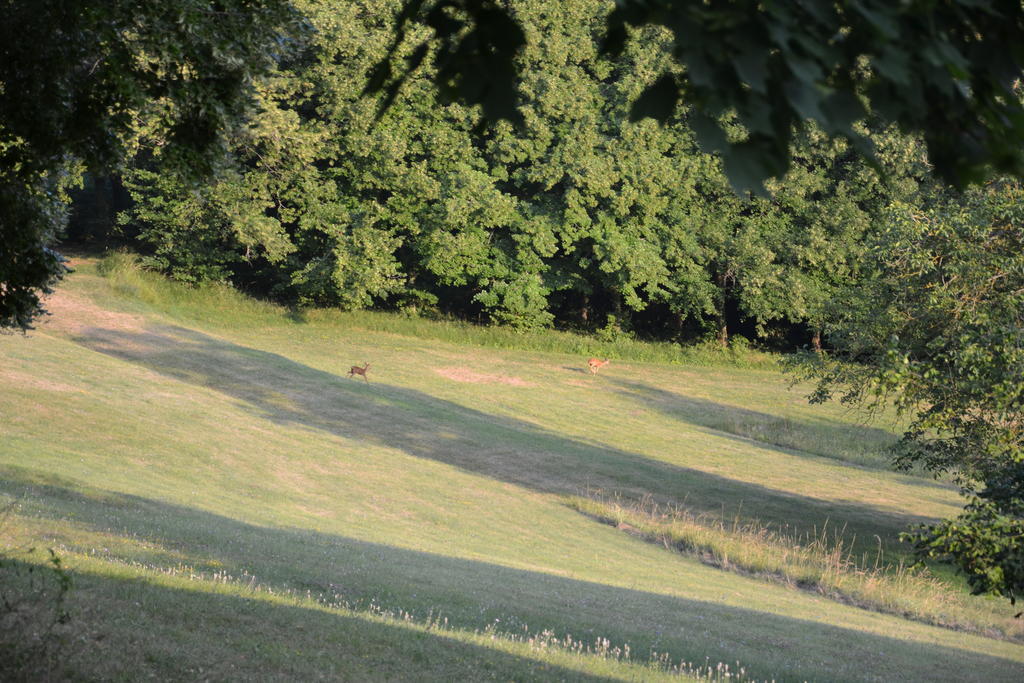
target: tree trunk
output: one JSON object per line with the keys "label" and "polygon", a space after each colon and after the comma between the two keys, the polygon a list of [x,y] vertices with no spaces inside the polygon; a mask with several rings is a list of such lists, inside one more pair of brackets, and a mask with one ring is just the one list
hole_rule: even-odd
{"label": "tree trunk", "polygon": [[110,189],[107,175],[96,175],[93,184],[95,207],[95,211],[89,231],[89,237],[93,240],[102,237],[103,242],[106,242],[114,222],[112,214],[110,198]]}
{"label": "tree trunk", "polygon": [[821,338],[821,329],[815,329],[813,333],[811,342],[813,350],[818,353],[821,353],[822,349]]}
{"label": "tree trunk", "polygon": [[685,318],[681,313],[672,311],[671,315],[672,321],[672,326],[675,340],[680,341],[682,340]]}
{"label": "tree trunk", "polygon": [[726,317],[726,299],[727,277],[725,272],[721,272],[715,277],[719,288],[717,314],[717,323],[718,329],[717,340],[722,347],[728,347],[729,335]]}
{"label": "tree trunk", "polygon": [[622,296],[620,292],[616,291],[612,291],[610,299],[613,313],[616,317],[617,320],[621,320],[622,316],[623,308]]}

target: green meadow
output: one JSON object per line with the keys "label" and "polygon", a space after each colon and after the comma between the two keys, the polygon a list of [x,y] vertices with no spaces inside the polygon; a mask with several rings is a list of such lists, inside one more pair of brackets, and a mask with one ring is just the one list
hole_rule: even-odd
{"label": "green meadow", "polygon": [[[0,531],[5,593],[25,598],[30,610],[45,612],[46,591],[25,577],[41,576],[52,548],[74,583],[64,602],[69,618],[44,635],[52,642],[47,674],[56,679],[645,680],[678,677],[720,680],[1020,680],[1024,667],[1024,629],[1008,602],[968,594],[961,580],[942,566],[916,568],[899,534],[910,526],[957,514],[963,503],[955,487],[922,475],[892,473],[885,451],[900,427],[893,415],[864,416],[840,405],[809,406],[806,387],[792,386],[773,356],[590,339],[565,333],[528,334],[378,313],[296,312],[262,304],[223,287],[186,288],[139,270],[128,257],[82,258],[47,303],[52,314],[26,335],[0,336]],[[586,371],[588,355],[612,358],[596,375]],[[10,647],[29,647],[34,634],[5,635]],[[367,378],[349,376],[349,367],[369,362]]]}

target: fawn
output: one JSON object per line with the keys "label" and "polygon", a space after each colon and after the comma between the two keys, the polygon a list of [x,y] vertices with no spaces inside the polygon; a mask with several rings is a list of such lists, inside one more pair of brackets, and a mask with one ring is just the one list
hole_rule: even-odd
{"label": "fawn", "polygon": [[371,365],[367,362],[365,362],[363,367],[356,366],[352,366],[347,374],[352,378],[357,375],[362,375],[368,384],[367,371]]}
{"label": "fawn", "polygon": [[592,357],[588,361],[588,365],[590,372],[596,374],[599,369],[607,364],[611,361],[609,359],[601,360]]}

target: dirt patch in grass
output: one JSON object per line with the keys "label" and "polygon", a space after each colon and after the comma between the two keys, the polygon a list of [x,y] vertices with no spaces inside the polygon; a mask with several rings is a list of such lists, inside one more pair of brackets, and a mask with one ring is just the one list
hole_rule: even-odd
{"label": "dirt patch in grass", "polygon": [[517,377],[504,375],[481,373],[461,367],[449,367],[445,368],[435,368],[435,372],[443,377],[455,381],[469,383],[502,384],[521,387],[532,387],[537,385]]}
{"label": "dirt patch in grass", "polygon": [[89,329],[101,328],[120,331],[130,330],[135,331],[144,329],[144,320],[142,316],[111,311],[100,307],[86,298],[58,289],[55,293],[45,299],[44,305],[51,315],[41,320],[40,328],[45,330],[59,331],[79,336]]}

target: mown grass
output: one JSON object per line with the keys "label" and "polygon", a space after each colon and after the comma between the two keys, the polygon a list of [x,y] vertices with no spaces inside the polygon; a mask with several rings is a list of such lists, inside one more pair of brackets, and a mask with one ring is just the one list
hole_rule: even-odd
{"label": "mown grass", "polygon": [[[649,679],[648,662],[737,663],[752,679],[928,680],[956,675],[965,680],[1015,680],[1024,657],[1022,646],[868,610],[752,575],[723,571],[579,514],[563,502],[582,491],[685,509],[699,519],[739,519],[738,530],[757,523],[796,536],[827,524],[847,527],[854,557],[881,547],[885,563],[905,554],[894,538],[907,524],[955,513],[961,501],[953,488],[918,477],[899,475],[848,461],[862,456],[841,450],[844,434],[882,445],[893,433],[858,425],[841,409],[808,407],[775,371],[724,366],[713,368],[622,360],[591,376],[579,355],[462,345],[307,317],[306,321],[252,301],[236,307],[231,291],[179,288],[130,269],[101,278],[86,261],[52,301],[53,318],[29,337],[0,337],[1,497],[19,505],[13,536],[16,546],[55,547],[77,579],[75,621],[86,639],[75,662],[84,677],[527,679]],[[737,431],[783,419],[788,433],[829,457]],[[537,659],[536,642],[586,643],[592,652],[562,652],[575,663]],[[970,598],[976,609],[1013,623],[1008,608],[998,601]],[[470,647],[437,635],[437,615],[456,633],[481,638]],[[344,376],[350,364],[372,362],[368,383]],[[382,613],[416,628],[366,626]],[[593,650],[607,652],[631,650],[630,664]]]}
{"label": "mown grass", "polygon": [[[584,360],[590,356],[647,363],[721,369],[710,384],[701,379],[701,391],[686,398],[651,387],[625,381],[620,389],[639,401],[670,416],[684,412],[686,419],[707,427],[757,441],[876,468],[889,468],[888,447],[895,443],[896,416],[884,413],[874,418],[879,427],[868,428],[852,409],[812,409],[803,400],[808,388],[791,391],[785,381],[779,382],[779,356],[741,345],[724,349],[715,343],[682,346],[670,343],[652,343],[625,338],[605,342],[592,336],[552,330],[521,331],[499,326],[482,326],[462,321],[425,319],[395,313],[317,309],[294,311],[249,297],[224,284],[210,283],[196,287],[183,286],[141,268],[137,258],[130,253],[112,252],[97,262],[84,264],[85,272],[98,272],[121,298],[121,303],[136,310],[157,311],[227,330],[251,329],[306,332],[306,341],[342,330],[385,334],[423,341],[439,341],[451,345],[574,356]],[[729,393],[731,369],[743,377],[744,395],[737,397],[744,407],[704,400],[713,394],[718,398]],[[757,405],[772,406],[781,392],[788,407],[798,409],[788,414],[745,409],[751,398]],[[768,379],[763,392],[746,380],[745,370],[763,370]],[[352,363],[365,362],[353,356]]]}
{"label": "mown grass", "polygon": [[[914,637],[914,628],[889,631],[900,620],[868,618],[872,613],[812,602],[747,580],[731,581],[709,569],[690,577],[709,601],[692,602],[672,596],[586,583],[536,571],[516,572],[494,566],[415,556],[385,546],[329,547],[341,543],[301,531],[263,529],[167,505],[91,489],[77,493],[44,476],[48,484],[32,483],[25,473],[7,471],[6,494],[15,493],[23,506],[17,527],[4,530],[15,543],[42,539],[53,544],[72,570],[76,586],[70,602],[74,643],[65,649],[67,673],[91,678],[199,676],[217,678],[333,677],[351,680],[396,679],[656,680],[660,673],[724,679],[725,663],[755,680],[818,671],[835,681],[863,679],[861,655],[883,656],[865,672],[892,680],[935,679],[954,667],[971,666],[960,677],[965,680],[1011,680],[1018,663],[1004,658],[1014,653],[971,636],[953,640]],[[793,615],[809,607],[809,624],[764,610],[775,596],[794,604]],[[724,592],[738,592],[755,605],[730,608]],[[634,571],[652,558],[637,552]],[[736,659],[715,658],[716,651],[734,651]],[[819,661],[803,648],[831,654]],[[454,649],[451,640],[478,647]],[[682,565],[663,557],[668,570]]]}
{"label": "mown grass", "polygon": [[[441,615],[422,618],[373,603],[352,608],[341,598],[267,586],[246,575],[235,577],[224,571],[200,572],[189,566],[153,567],[76,558],[75,585],[79,593],[88,593],[94,605],[82,606],[48,635],[46,661],[17,662],[0,655],[5,673],[16,679],[130,679],[175,677],[226,680],[302,679],[369,680],[417,679],[422,680],[679,680],[750,680],[740,665],[673,662],[666,653],[636,661],[629,650],[602,639],[587,642],[545,631],[530,634],[527,626],[513,633],[502,629],[499,620],[475,631],[454,627]],[[128,664],[115,652],[126,644],[144,647],[144,656]],[[15,556],[7,556],[23,574],[43,567]]]}

